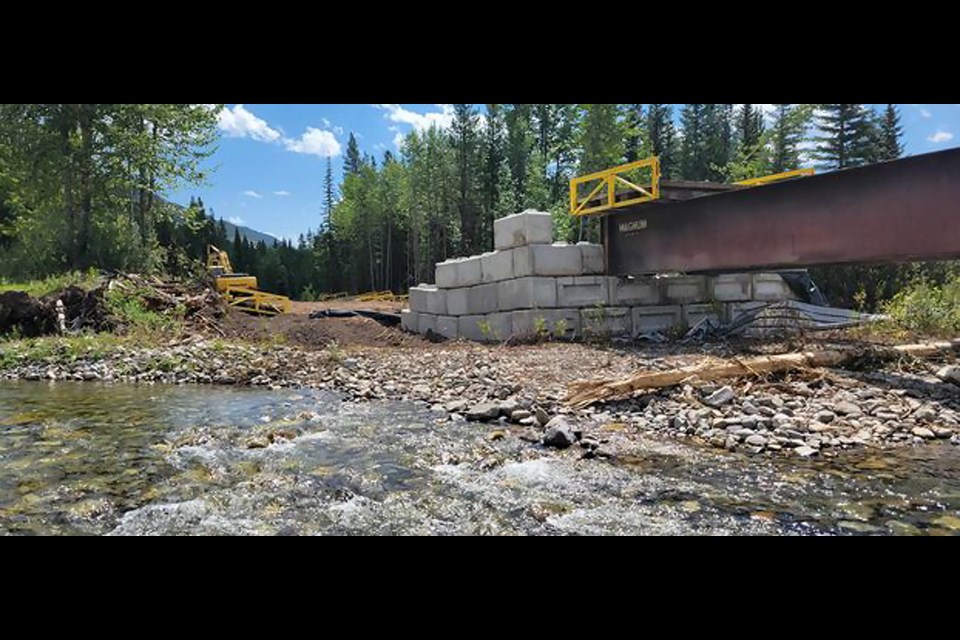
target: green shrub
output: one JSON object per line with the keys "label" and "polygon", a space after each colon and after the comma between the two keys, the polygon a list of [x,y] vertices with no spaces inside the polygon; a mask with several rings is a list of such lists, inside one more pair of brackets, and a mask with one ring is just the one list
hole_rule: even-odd
{"label": "green shrub", "polygon": [[908,332],[938,336],[955,335],[960,332],[960,276],[956,276],[941,285],[934,284],[924,278],[920,278],[896,294],[888,301],[881,305],[882,312],[888,315],[894,327]]}

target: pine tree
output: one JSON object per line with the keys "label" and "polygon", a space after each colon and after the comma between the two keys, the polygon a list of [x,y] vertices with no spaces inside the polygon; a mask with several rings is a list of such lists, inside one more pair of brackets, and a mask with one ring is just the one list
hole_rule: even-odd
{"label": "pine tree", "polygon": [[516,207],[526,207],[529,203],[527,195],[527,186],[530,157],[534,145],[534,141],[531,131],[531,104],[509,104],[505,113],[506,137],[506,157],[510,173],[512,193]]}
{"label": "pine tree", "polygon": [[733,147],[733,104],[709,104],[705,105],[703,130],[704,136],[703,163],[706,169],[705,178],[710,181],[726,181],[727,165],[731,162]]}
{"label": "pine tree", "polygon": [[329,222],[333,209],[335,196],[334,191],[332,164],[331,156],[327,156],[326,161],[326,168],[324,180],[324,206],[325,220]]}
{"label": "pine tree", "polygon": [[750,104],[743,104],[737,113],[736,120],[736,138],[740,151],[745,154],[749,154],[759,143],[764,130],[763,114],[761,110]]}
{"label": "pine tree", "polygon": [[363,162],[357,141],[352,131],[349,136],[346,153],[345,152],[343,172],[345,176],[358,173],[362,166]]}
{"label": "pine tree", "polygon": [[457,183],[456,206],[459,213],[461,236],[461,251],[463,255],[472,255],[478,247],[477,241],[479,216],[479,209],[477,198],[480,161],[479,150],[479,116],[471,104],[454,104],[454,116],[450,131],[450,140],[455,154],[457,170]]}
{"label": "pine tree", "polygon": [[705,125],[706,104],[685,104],[681,112],[681,118],[682,136],[680,156],[680,178],[687,180],[705,180],[707,176]]}
{"label": "pine tree", "polygon": [[860,166],[870,161],[872,140],[871,134],[874,126],[865,107],[859,104],[819,104],[818,125],[823,135],[813,138],[818,144],[812,155],[821,162],[821,167],[825,169],[839,169]]}
{"label": "pine tree", "polygon": [[812,114],[812,105],[774,104],[775,108],[771,130],[771,150],[770,154],[771,172],[778,173],[794,170],[800,167],[799,147],[805,138]]}
{"label": "pine tree", "polygon": [[903,152],[903,146],[901,141],[902,133],[902,129],[900,123],[900,114],[898,108],[893,104],[887,104],[883,116],[881,127],[881,135],[879,160],[889,160],[896,159],[902,156]]}
{"label": "pine tree", "polygon": [[[582,175],[617,166],[623,162],[624,148],[624,125],[620,118],[620,110],[617,104],[585,104],[580,106],[584,114],[580,125],[579,144],[581,152],[577,174]],[[581,239],[595,242],[599,242],[599,222],[594,218],[587,222],[581,217]],[[582,198],[588,194],[579,194]]]}
{"label": "pine tree", "polygon": [[483,133],[482,151],[483,159],[481,186],[483,214],[480,226],[480,234],[481,246],[489,250],[493,248],[493,220],[511,212],[503,211],[501,175],[505,167],[504,148],[504,122],[502,104],[486,104],[486,126]]}
{"label": "pine tree", "polygon": [[644,116],[642,104],[629,104],[625,106],[625,120],[626,136],[625,147],[625,159],[628,163],[640,159],[643,147]]}
{"label": "pine tree", "polygon": [[670,104],[650,104],[647,109],[646,122],[646,144],[647,154],[658,156],[660,161],[661,175],[666,178],[672,177],[675,170],[676,134],[673,122],[673,110]]}

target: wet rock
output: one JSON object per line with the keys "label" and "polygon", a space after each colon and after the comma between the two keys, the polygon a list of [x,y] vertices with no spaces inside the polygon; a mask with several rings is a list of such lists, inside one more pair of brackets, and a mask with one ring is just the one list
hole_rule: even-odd
{"label": "wet rock", "polygon": [[269,446],[270,442],[266,437],[262,436],[254,436],[246,441],[245,445],[247,449],[256,449],[265,448]]}
{"label": "wet rock", "polygon": [[842,529],[859,533],[873,533],[881,530],[879,527],[864,522],[854,521],[839,521],[838,526]]}
{"label": "wet rock", "polygon": [[756,447],[764,447],[767,443],[767,438],[759,435],[751,435],[745,439],[746,444]]}
{"label": "wet rock", "polygon": [[937,438],[933,431],[927,428],[923,427],[914,427],[911,431],[912,434],[921,438],[926,439],[932,439]]}
{"label": "wet rock", "polygon": [[925,406],[914,412],[912,417],[919,422],[926,422],[931,421],[937,418],[938,412],[933,407]]}
{"label": "wet rock", "polygon": [[887,528],[893,535],[902,536],[914,536],[921,535],[921,532],[919,528],[911,524],[894,520],[890,520],[885,523]]}
{"label": "wet rock", "polygon": [[505,416],[512,419],[511,417],[513,412],[519,410],[520,406],[518,402],[514,399],[509,399],[499,402],[499,409],[500,415]]}
{"label": "wet rock", "polygon": [[521,422],[525,419],[530,418],[532,415],[530,411],[523,409],[517,409],[511,412],[510,417],[511,421],[516,422]]}
{"label": "wet rock", "polygon": [[950,438],[953,434],[953,430],[951,429],[939,426],[932,426],[931,429],[936,437],[939,439],[945,439]]}
{"label": "wet rock", "polygon": [[703,399],[703,403],[712,407],[719,407],[729,403],[734,399],[736,395],[733,389],[729,386],[724,386]]}
{"label": "wet rock", "polygon": [[500,408],[497,403],[487,402],[481,402],[470,407],[465,413],[467,420],[478,421],[494,420],[500,415]]}
{"label": "wet rock", "polygon": [[566,416],[556,416],[549,421],[546,425],[542,441],[545,446],[560,448],[567,448],[576,442],[575,429]]}
{"label": "wet rock", "polygon": [[508,434],[502,430],[494,430],[487,435],[488,439],[492,441],[496,441],[504,438]]}
{"label": "wet rock", "polygon": [[818,449],[816,449],[810,446],[804,445],[797,447],[793,450],[795,454],[801,457],[811,457],[819,453]]}

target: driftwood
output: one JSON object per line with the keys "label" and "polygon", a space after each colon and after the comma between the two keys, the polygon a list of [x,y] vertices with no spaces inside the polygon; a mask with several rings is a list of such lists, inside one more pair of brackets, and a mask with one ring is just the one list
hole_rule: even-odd
{"label": "driftwood", "polygon": [[679,368],[674,370],[637,373],[627,378],[581,381],[570,383],[565,403],[577,407],[584,407],[597,402],[626,397],[637,391],[674,386],[694,378],[704,382],[742,376],[752,376],[817,367],[832,367],[866,358],[880,360],[894,359],[903,356],[928,357],[960,349],[960,339],[949,342],[938,342],[887,347],[865,347],[853,349],[834,349],[739,359]]}

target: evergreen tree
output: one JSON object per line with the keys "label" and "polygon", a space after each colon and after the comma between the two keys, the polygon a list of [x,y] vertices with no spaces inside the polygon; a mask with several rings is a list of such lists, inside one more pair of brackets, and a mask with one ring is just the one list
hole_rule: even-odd
{"label": "evergreen tree", "polygon": [[642,104],[629,104],[624,106],[626,114],[625,119],[626,138],[625,143],[625,159],[628,163],[640,159],[643,146],[644,116]]}
{"label": "evergreen tree", "polygon": [[771,150],[770,154],[771,172],[778,173],[794,170],[800,168],[799,147],[805,137],[812,114],[812,105],[776,104],[771,131]]}
{"label": "evergreen tree", "polygon": [[349,136],[347,147],[344,159],[343,171],[345,176],[358,173],[363,164],[363,162],[357,141],[352,131]]}
{"label": "evergreen tree", "polygon": [[488,250],[493,248],[493,220],[511,212],[502,210],[502,175],[506,169],[504,151],[504,121],[502,104],[486,104],[486,126],[483,132],[482,152],[483,160],[481,183],[481,198],[483,209],[483,215],[480,227],[481,246]]}
{"label": "evergreen tree", "polygon": [[710,181],[725,181],[727,177],[727,167],[732,158],[733,142],[733,104],[709,104],[704,106],[704,122],[703,126],[704,136],[703,162],[706,171],[705,178]]}
{"label": "evergreen tree", "polygon": [[871,146],[874,142],[872,135],[874,126],[866,109],[860,104],[819,104],[818,125],[822,135],[814,138],[818,145],[813,153],[814,158],[821,162],[820,166],[825,169],[839,169],[860,166],[868,162],[872,154]]}
{"label": "evergreen tree", "polygon": [[685,104],[681,111],[681,120],[682,136],[680,156],[680,178],[687,180],[705,180],[707,176],[705,126],[706,104]]}
{"label": "evergreen tree", "polygon": [[750,104],[743,104],[737,112],[736,121],[736,140],[742,153],[748,154],[757,147],[760,142],[764,129],[763,115],[761,110]]}
{"label": "evergreen tree", "polygon": [[882,122],[880,128],[881,132],[879,160],[889,160],[896,159],[902,156],[903,152],[903,146],[901,141],[902,133],[902,129],[900,123],[900,114],[898,108],[893,104],[887,104],[883,116]]}
{"label": "evergreen tree", "polygon": [[333,209],[335,197],[331,156],[327,156],[326,161],[326,168],[324,180],[324,207],[325,219],[329,220]]}
{"label": "evergreen tree", "polygon": [[658,156],[660,161],[661,175],[665,178],[672,178],[675,168],[675,128],[673,122],[673,110],[670,104],[650,104],[647,109],[646,122],[646,154]]}
{"label": "evergreen tree", "polygon": [[455,104],[454,109],[454,118],[451,126],[450,139],[455,155],[457,170],[457,183],[456,206],[460,217],[461,249],[463,255],[472,255],[478,248],[477,238],[479,230],[479,208],[477,200],[480,161],[479,150],[479,116],[471,104]]}
{"label": "evergreen tree", "polygon": [[506,140],[506,157],[509,170],[513,199],[515,208],[526,208],[529,204],[527,190],[530,158],[535,142],[532,134],[531,117],[531,104],[509,104],[505,112]]}

